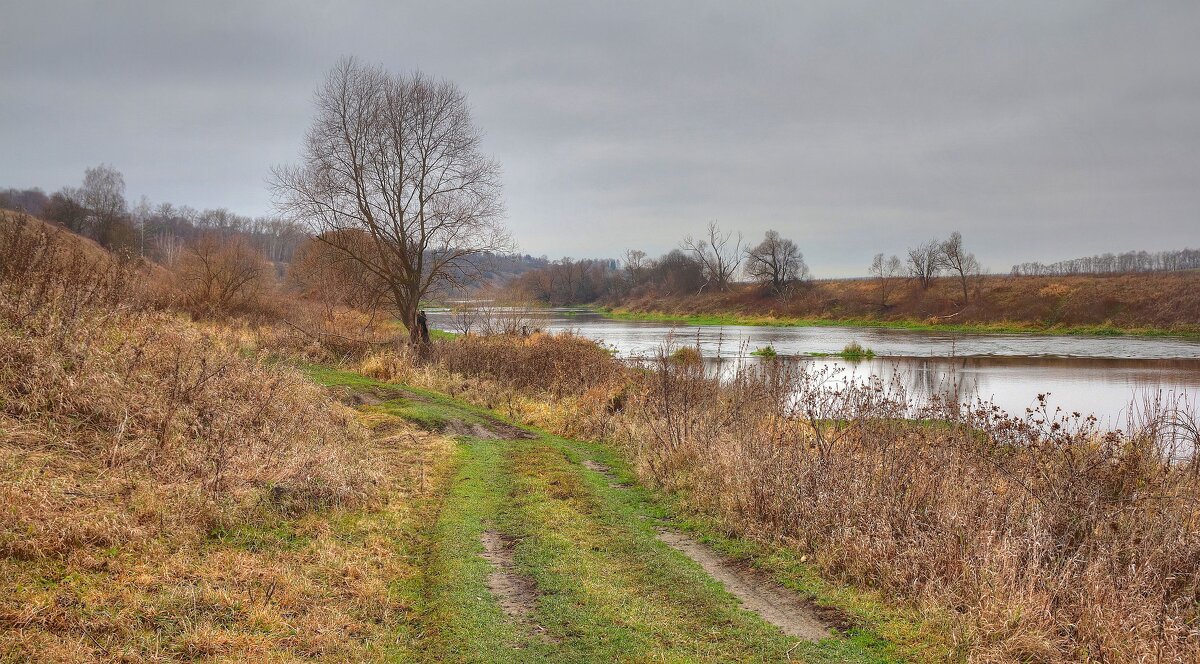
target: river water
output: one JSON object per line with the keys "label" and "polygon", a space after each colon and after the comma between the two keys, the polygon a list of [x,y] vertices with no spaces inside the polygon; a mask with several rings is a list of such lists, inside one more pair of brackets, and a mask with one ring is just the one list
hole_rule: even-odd
{"label": "river water", "polygon": [[[871,328],[835,327],[695,326],[607,319],[593,312],[567,309],[551,309],[535,313],[529,325],[548,332],[571,331],[613,348],[620,358],[650,357],[666,344],[698,346],[708,362],[723,371],[739,363],[764,361],[749,354],[757,348],[770,345],[777,353],[816,368],[833,367],[847,380],[861,380],[873,375],[900,382],[916,397],[956,393],[963,401],[989,400],[1012,414],[1021,414],[1036,403],[1039,394],[1047,394],[1050,406],[1094,415],[1109,426],[1121,426],[1129,414],[1130,404],[1156,398],[1195,404],[1200,397],[1200,340],[1177,338],[1046,336],[1027,334],[971,334]],[[876,358],[855,362],[836,357],[811,357],[810,353],[836,354],[852,340],[874,351]],[[441,329],[454,330],[450,312],[432,311],[430,324]]]}

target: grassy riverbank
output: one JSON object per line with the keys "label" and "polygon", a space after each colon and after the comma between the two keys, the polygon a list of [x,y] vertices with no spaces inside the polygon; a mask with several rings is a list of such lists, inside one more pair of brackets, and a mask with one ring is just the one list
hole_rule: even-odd
{"label": "grassy riverbank", "polygon": [[955,279],[936,278],[925,288],[914,280],[890,282],[885,292],[882,282],[871,279],[835,279],[810,281],[781,296],[753,284],[735,284],[725,291],[708,290],[698,293],[665,293],[651,287],[636,288],[594,303],[611,308],[610,314],[628,319],[653,320],[692,325],[852,326],[971,333],[1030,333],[1064,335],[1200,336],[1200,271],[1058,276],[985,275],[971,281],[966,294]]}
{"label": "grassy riverbank", "polygon": [[934,323],[914,319],[880,320],[857,318],[835,319],[809,318],[795,318],[728,313],[724,314],[681,314],[656,311],[636,311],[618,308],[596,308],[596,312],[609,319],[668,323],[689,326],[756,326],[779,327],[844,327],[879,328],[951,333],[1032,334],[1063,336],[1123,336],[1200,338],[1200,329],[1122,328],[1109,325],[1042,325],[1031,323]]}

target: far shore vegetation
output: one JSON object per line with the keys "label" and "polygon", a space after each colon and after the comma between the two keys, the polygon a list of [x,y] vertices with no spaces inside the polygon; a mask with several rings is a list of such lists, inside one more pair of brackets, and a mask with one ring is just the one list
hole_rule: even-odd
{"label": "far shore vegetation", "polygon": [[1035,323],[1009,322],[983,323],[941,323],[910,319],[892,320],[877,320],[857,318],[833,319],[813,318],[784,318],[769,316],[734,314],[681,314],[656,311],[635,311],[617,308],[596,307],[594,311],[609,319],[671,323],[689,326],[753,326],[776,327],[855,327],[974,334],[1024,334],[1086,336],[1130,336],[1200,338],[1200,327],[1179,329],[1146,327],[1123,328],[1107,324],[1091,325],[1042,325]]}

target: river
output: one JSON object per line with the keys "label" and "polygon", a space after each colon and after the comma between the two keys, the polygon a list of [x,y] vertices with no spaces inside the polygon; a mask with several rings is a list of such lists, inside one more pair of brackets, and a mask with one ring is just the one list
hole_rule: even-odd
{"label": "river", "polygon": [[[848,379],[863,379],[872,375],[898,380],[916,397],[954,392],[966,401],[989,400],[1010,413],[1021,414],[1036,403],[1039,394],[1047,394],[1050,406],[1094,415],[1109,426],[1122,426],[1129,414],[1130,404],[1157,397],[1195,404],[1200,395],[1200,340],[1168,337],[1116,337],[954,333],[878,328],[834,327],[695,326],[610,319],[586,310],[550,309],[533,313],[530,325],[548,332],[572,331],[612,348],[620,358],[652,356],[668,339],[676,345],[698,346],[708,363],[725,370],[738,362],[766,361],[749,354],[759,347],[770,346],[779,354],[814,367],[835,367]],[[877,354],[870,360],[850,361],[837,357],[814,357],[809,354],[835,354],[853,340]],[[453,316],[447,311],[430,311],[431,326],[454,331]]]}

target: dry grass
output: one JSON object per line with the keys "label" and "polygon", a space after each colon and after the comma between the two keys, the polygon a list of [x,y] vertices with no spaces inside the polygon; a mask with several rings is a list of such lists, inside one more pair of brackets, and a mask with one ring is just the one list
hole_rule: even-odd
{"label": "dry grass", "polygon": [[[82,545],[64,559],[0,559],[0,587],[7,589],[0,603],[0,658],[76,661],[114,660],[161,661],[210,657],[234,661],[289,661],[299,658],[332,661],[363,661],[405,657],[404,625],[411,623],[415,594],[407,588],[420,586],[421,554],[415,534],[425,525],[431,502],[440,489],[440,474],[451,446],[447,439],[418,430],[396,419],[362,415],[362,421],[373,433],[365,450],[380,473],[379,495],[366,510],[354,505],[288,516],[271,510],[244,516],[203,533],[185,523],[160,523],[150,518],[137,538],[116,546]],[[162,504],[159,515],[172,515],[171,506]]]}
{"label": "dry grass", "polygon": [[465,336],[451,341],[435,341],[431,352],[423,359],[406,348],[376,351],[354,364],[357,371],[377,379],[414,385],[460,397],[528,423],[567,436],[601,438],[611,425],[611,414],[622,408],[627,395],[626,368],[593,342],[570,334],[551,335],[537,333],[530,335]]}
{"label": "dry grass", "polygon": [[371,437],[356,416],[300,374],[241,351],[226,335],[207,333],[176,314],[155,308],[159,297],[144,286],[146,267],[122,261],[83,241],[26,219],[8,218],[0,228],[0,380],[0,658],[69,661],[261,656],[360,659],[394,633],[401,608],[390,584],[414,569],[391,545],[400,530],[407,528],[405,503],[427,464],[408,457],[434,455],[439,442],[397,427]]}

